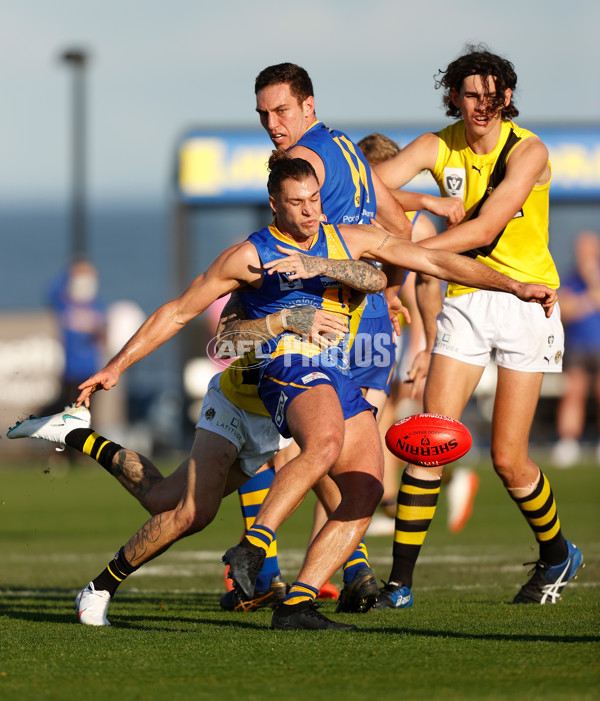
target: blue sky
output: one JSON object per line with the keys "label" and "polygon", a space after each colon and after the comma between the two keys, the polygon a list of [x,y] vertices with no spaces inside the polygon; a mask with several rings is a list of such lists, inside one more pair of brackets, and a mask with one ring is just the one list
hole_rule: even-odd
{"label": "blue sky", "polygon": [[422,123],[428,127],[446,122],[431,76],[459,54],[466,41],[482,41],[514,62],[519,78],[516,100],[521,113],[519,123],[600,121],[600,91],[598,87],[600,4],[589,1],[529,0],[518,5],[472,0],[401,2],[390,0],[306,0],[302,3],[183,0],[54,0],[50,4],[29,0],[4,0],[0,6],[0,87],[3,97],[0,170],[0,205],[30,201],[67,201],[70,193],[70,73],[58,58],[63,49],[81,45],[93,54],[88,76],[89,140],[89,197],[93,202],[165,198],[176,138],[186,127],[198,125],[255,125],[253,79],[264,66],[289,59],[307,68],[314,82],[318,116],[333,126]]}

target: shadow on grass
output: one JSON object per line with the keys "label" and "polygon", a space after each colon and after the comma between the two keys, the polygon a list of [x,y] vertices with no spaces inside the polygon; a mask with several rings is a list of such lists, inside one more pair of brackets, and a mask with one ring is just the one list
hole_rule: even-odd
{"label": "shadow on grass", "polygon": [[[270,609],[249,613],[221,612],[218,604],[219,594],[169,594],[165,596],[128,593],[119,598],[119,608],[143,608],[145,613],[118,613],[109,617],[115,629],[168,633],[197,632],[198,627],[209,626],[219,628],[260,631],[270,630]],[[439,638],[507,642],[534,642],[581,643],[598,642],[599,636],[591,635],[479,632],[471,632],[402,625],[362,625],[369,622],[361,615],[348,617],[360,627],[353,634],[357,635],[366,634],[378,636],[399,636],[419,638]],[[77,616],[72,607],[76,592],[70,589],[28,592],[3,590],[3,595],[9,595],[0,604],[0,616],[31,622],[40,622],[72,625],[77,623]],[[199,609],[196,615],[181,615],[176,612],[183,607],[192,610]],[[273,635],[304,635],[305,631],[277,631]],[[312,636],[320,632],[310,632]]]}
{"label": "shadow on grass", "polygon": [[[257,630],[269,628],[270,616],[266,618],[261,614],[252,620],[253,614],[244,614],[221,611],[218,603],[220,595],[210,594],[188,594],[163,596],[142,594],[127,594],[118,600],[119,608],[145,609],[144,613],[109,614],[109,619],[114,627],[126,630],[137,630],[153,632],[182,632],[181,628],[170,627],[179,625],[191,627],[184,632],[195,632],[197,626],[207,626]],[[73,607],[76,591],[68,589],[60,590],[54,589],[27,592],[20,590],[3,590],[5,600],[0,603],[0,617],[31,622],[41,622],[63,624],[77,624],[77,615]],[[176,611],[182,607],[193,610],[199,610],[197,616],[179,615]],[[213,617],[202,616],[209,611]],[[174,609],[173,614],[169,612],[170,607]]]}
{"label": "shadow on grass", "polygon": [[541,642],[574,643],[599,642],[599,636],[589,635],[557,635],[523,634],[483,633],[471,633],[443,630],[425,630],[418,628],[403,627],[381,628],[360,627],[358,632],[365,632],[372,634],[399,635],[429,638],[436,637],[471,640],[519,642]]}

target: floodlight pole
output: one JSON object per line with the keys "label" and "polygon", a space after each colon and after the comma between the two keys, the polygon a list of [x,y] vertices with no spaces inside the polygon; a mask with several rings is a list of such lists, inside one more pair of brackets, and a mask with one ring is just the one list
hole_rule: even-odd
{"label": "floodlight pole", "polygon": [[72,67],[72,96],[71,101],[72,117],[71,132],[72,136],[71,143],[71,176],[72,180],[71,209],[70,253],[73,260],[87,257],[86,183],[86,106],[85,73],[88,56],[85,51],[78,49],[71,49],[62,53],[61,60]]}

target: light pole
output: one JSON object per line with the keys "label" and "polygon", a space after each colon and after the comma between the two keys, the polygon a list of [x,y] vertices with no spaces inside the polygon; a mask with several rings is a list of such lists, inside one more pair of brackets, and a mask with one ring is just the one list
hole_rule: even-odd
{"label": "light pole", "polygon": [[86,105],[85,72],[88,55],[83,49],[69,49],[61,54],[61,60],[72,67],[72,96],[71,153],[72,173],[70,249],[70,253],[73,260],[87,257],[86,185]]}

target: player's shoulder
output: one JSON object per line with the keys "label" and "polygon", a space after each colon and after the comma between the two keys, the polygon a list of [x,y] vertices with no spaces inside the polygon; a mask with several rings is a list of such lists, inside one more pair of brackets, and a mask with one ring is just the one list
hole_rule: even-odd
{"label": "player's shoulder", "polygon": [[236,243],[223,251],[218,258],[223,265],[227,265],[231,264],[236,265],[244,264],[251,265],[256,265],[260,260],[256,246],[248,239]]}
{"label": "player's shoulder", "polygon": [[392,165],[396,162],[400,164],[407,162],[418,162],[423,169],[431,167],[437,156],[441,137],[439,132],[435,132],[429,131],[420,135],[406,145],[397,155],[377,166],[375,170],[385,172],[387,163]]}
{"label": "player's shoulder", "polygon": [[542,165],[548,158],[548,149],[539,136],[530,130],[520,127],[511,121],[510,125],[512,130],[519,139],[519,140],[512,148],[508,154],[507,161],[507,166],[513,159],[513,166],[517,161],[521,162],[524,160],[538,160]]}

